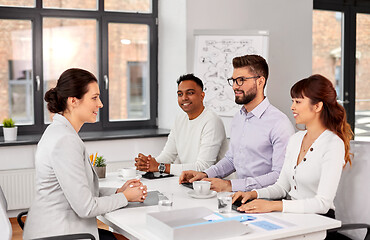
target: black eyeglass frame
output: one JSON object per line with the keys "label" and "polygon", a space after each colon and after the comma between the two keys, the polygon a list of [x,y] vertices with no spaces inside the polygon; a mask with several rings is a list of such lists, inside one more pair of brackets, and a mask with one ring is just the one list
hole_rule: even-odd
{"label": "black eyeglass frame", "polygon": [[233,85],[235,81],[238,86],[242,86],[246,80],[247,81],[249,79],[255,79],[253,78],[257,79],[261,77],[262,76],[254,76],[252,77],[238,77],[234,79],[235,78],[231,78],[233,77],[227,79],[228,83],[232,88]]}

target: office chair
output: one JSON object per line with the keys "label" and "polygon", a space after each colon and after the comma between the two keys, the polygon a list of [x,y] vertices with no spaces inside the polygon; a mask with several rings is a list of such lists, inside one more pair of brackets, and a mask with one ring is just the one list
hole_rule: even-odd
{"label": "office chair", "polygon": [[8,240],[11,240],[12,236],[12,229],[11,224],[7,215],[7,202],[4,194],[0,185],[0,231],[2,235],[1,236]]}
{"label": "office chair", "polygon": [[[81,233],[79,234],[74,234],[62,235],[47,237],[35,239],[33,240],[70,240],[83,239],[87,239],[96,240],[94,236],[92,234],[88,233]],[[27,215],[28,213],[28,211],[23,211],[17,215],[17,221],[22,230],[23,230],[24,226],[24,222],[22,221],[22,217]]]}
{"label": "office chair", "polygon": [[370,153],[370,142],[361,142],[351,141],[351,151],[354,155],[352,166],[346,166],[343,170],[336,197],[334,201],[336,208],[335,212],[337,219],[342,221],[342,226],[335,229],[328,230],[328,233],[341,231],[341,234],[345,235],[353,239],[361,239],[370,240],[370,215],[368,214],[370,210],[370,205],[368,202],[370,195],[369,187],[367,185],[370,179],[369,170],[370,172],[370,163],[369,159]]}

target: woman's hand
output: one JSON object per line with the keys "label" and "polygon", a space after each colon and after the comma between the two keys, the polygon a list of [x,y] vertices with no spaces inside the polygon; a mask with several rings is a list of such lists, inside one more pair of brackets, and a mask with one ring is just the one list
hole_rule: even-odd
{"label": "woman's hand", "polygon": [[260,199],[256,199],[252,201],[239,207],[238,208],[237,210],[246,212],[247,213],[264,213],[278,211],[282,211],[282,205],[283,207],[282,201],[271,201]]}
{"label": "woman's hand", "polygon": [[131,202],[143,202],[147,196],[147,186],[143,185],[141,186],[137,186],[129,185],[123,192],[123,193],[128,201]]}
{"label": "woman's hand", "polygon": [[241,201],[243,205],[244,203],[248,201],[246,200],[253,199],[257,198],[257,192],[253,191],[249,192],[243,192],[239,191],[235,193],[234,193],[232,197],[232,203],[233,203],[238,200],[242,200]]}
{"label": "woman's hand", "polygon": [[133,179],[126,181],[126,183],[122,185],[122,187],[117,189],[116,193],[122,192],[130,186],[134,187],[138,187],[143,186],[142,182],[138,179]]}

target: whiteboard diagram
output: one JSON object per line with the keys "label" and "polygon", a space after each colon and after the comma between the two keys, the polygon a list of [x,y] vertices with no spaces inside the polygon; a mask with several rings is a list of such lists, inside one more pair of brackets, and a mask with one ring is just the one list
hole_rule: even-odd
{"label": "whiteboard diagram", "polygon": [[232,87],[228,84],[227,79],[232,77],[233,66],[232,65],[232,59],[237,56],[242,56],[248,54],[259,54],[267,60],[268,52],[268,33],[265,31],[250,31],[237,34],[208,34],[198,31],[195,35],[195,49],[194,72],[195,75],[202,79],[205,89],[205,96],[204,103],[206,107],[210,108],[220,116],[229,117],[234,116],[237,111],[239,111],[241,106],[236,104],[234,94]]}

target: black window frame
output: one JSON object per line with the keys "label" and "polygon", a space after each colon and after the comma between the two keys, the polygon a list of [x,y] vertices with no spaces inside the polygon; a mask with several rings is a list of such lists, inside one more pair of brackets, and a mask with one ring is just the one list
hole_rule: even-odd
{"label": "black window frame", "polygon": [[[151,0],[152,13],[104,11],[104,0],[97,0],[97,10],[64,9],[42,8],[42,0],[36,0],[36,7],[16,7],[0,6],[0,19],[19,20],[30,20],[32,27],[32,57],[33,71],[34,123],[33,125],[18,125],[18,135],[38,134],[42,133],[48,125],[44,123],[43,76],[43,63],[42,40],[43,18],[47,17],[89,19],[96,19],[97,23],[97,79],[98,77],[102,103],[105,105],[100,111],[100,121],[93,124],[84,124],[81,130],[82,132],[112,130],[142,129],[147,128],[158,128],[157,124],[158,108],[158,4],[158,0]],[[145,120],[128,120],[109,122],[109,102],[108,89],[105,89],[104,74],[109,78],[108,65],[108,22],[136,24],[144,24],[148,25],[150,42],[148,47],[149,53],[149,94],[150,108],[149,119]],[[40,86],[39,90],[36,89],[36,76],[40,77]],[[4,134],[0,131],[0,137]]]}
{"label": "black window frame", "polygon": [[356,35],[357,21],[356,17],[358,13],[365,13],[370,14],[370,2],[367,0],[313,0],[313,10],[322,10],[342,12],[344,20],[342,24],[342,44],[343,52],[342,56],[343,88],[343,105],[347,114],[347,122],[351,125],[352,131],[354,131],[355,125],[355,121],[356,77]]}

